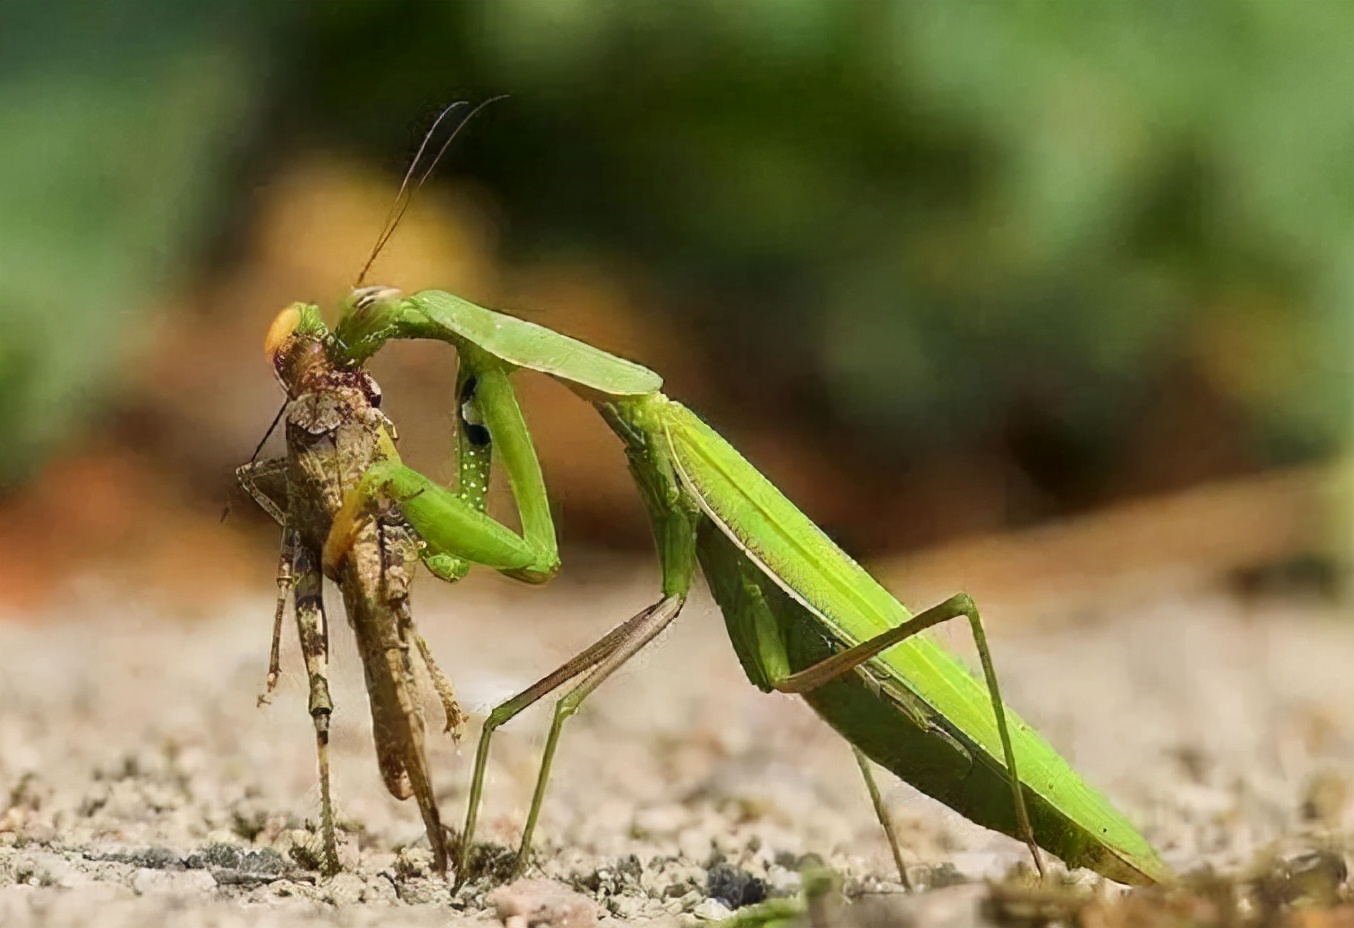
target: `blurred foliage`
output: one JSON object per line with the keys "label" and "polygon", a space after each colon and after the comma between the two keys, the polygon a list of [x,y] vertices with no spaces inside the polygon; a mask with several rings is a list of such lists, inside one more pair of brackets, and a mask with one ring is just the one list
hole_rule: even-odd
{"label": "blurred foliage", "polygon": [[90,24],[97,6],[31,7],[29,30],[0,29],[7,53],[0,116],[0,188],[7,287],[0,305],[3,468],[12,474],[89,404],[70,404],[104,379],[129,299],[162,281],[190,231],[210,232],[246,153],[266,157],[298,145],[347,149],[400,169],[433,111],[448,100],[511,92],[460,138],[446,171],[478,177],[502,202],[514,253],[623,254],[652,268],[741,415],[773,415],[846,442],[886,467],[904,462],[919,448],[978,447],[1024,419],[1090,458],[1122,452],[1124,420],[1159,402],[1184,366],[1237,405],[1260,459],[1290,459],[1331,447],[1348,427],[1348,325],[1354,305],[1354,55],[1354,6],[1347,2],[1273,3],[844,2],[813,0],[623,4],[598,0],[504,0],[494,3],[240,2],[124,5],[116,23]]}
{"label": "blurred foliage", "polygon": [[125,348],[136,338],[147,307],[162,293],[205,231],[209,203],[223,193],[223,171],[235,155],[254,100],[259,67],[246,24],[168,0],[142,0],[134,4],[56,4],[9,0],[0,9],[0,246],[0,448],[0,487],[31,472],[62,436],[110,400]]}

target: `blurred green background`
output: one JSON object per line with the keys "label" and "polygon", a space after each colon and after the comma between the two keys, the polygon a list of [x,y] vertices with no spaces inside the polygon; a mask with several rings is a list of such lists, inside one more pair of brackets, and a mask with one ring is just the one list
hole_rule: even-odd
{"label": "blurred green background", "polygon": [[[126,0],[118,4],[5,0],[0,15],[0,486],[12,497],[93,431],[167,448],[134,396],[145,380],[126,376],[167,313],[186,313],[184,295],[246,258],[242,240],[274,177],[301,152],[333,152],[387,173],[390,192],[431,119],[446,102],[505,94],[460,135],[432,184],[473,186],[493,208],[500,262],[597,262],[644,281],[633,325],[677,337],[699,373],[671,383],[724,430],[774,429],[868,499],[894,490],[924,494],[943,471],[958,499],[1000,489],[999,521],[1016,525],[1112,499],[1327,456],[1348,436],[1354,274],[1354,5],[1347,2],[954,2],[505,0],[489,3]],[[858,509],[829,528],[868,547],[943,536],[945,525],[911,536],[872,530]],[[212,401],[229,407],[237,393],[224,374]],[[254,356],[237,376],[253,385],[265,376]]]}

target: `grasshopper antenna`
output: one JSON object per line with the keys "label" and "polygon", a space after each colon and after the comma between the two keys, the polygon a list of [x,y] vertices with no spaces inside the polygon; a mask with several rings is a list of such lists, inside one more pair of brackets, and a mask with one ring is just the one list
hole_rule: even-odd
{"label": "grasshopper antenna", "polygon": [[281,421],[286,410],[289,401],[285,399],[262,438],[258,443],[248,463],[251,464],[255,463],[264,445],[274,432]]}
{"label": "grasshopper antenna", "polygon": [[[254,464],[267,441],[271,436],[281,421],[286,410],[288,401],[284,401],[262,438],[258,443],[246,466]],[[219,521],[224,524],[230,513],[231,509],[231,503],[228,496]]]}
{"label": "grasshopper antenna", "polygon": [[471,110],[457,125],[432,158],[426,169],[414,179],[429,143],[433,140],[441,123],[450,113],[468,104],[465,100],[452,103],[441,111],[425,135],[404,176],[380,234],[354,285],[354,289],[360,288],[374,262],[392,236],[412,201],[412,195],[424,185],[451,144],[470,120],[488,105],[506,98],[506,93],[485,100]]}

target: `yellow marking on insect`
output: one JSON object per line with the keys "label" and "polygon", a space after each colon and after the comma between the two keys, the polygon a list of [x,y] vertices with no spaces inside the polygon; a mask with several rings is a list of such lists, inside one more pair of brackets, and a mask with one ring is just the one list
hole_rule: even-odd
{"label": "yellow marking on insect", "polygon": [[270,325],[265,336],[264,345],[265,358],[268,362],[272,363],[281,347],[299,326],[301,315],[299,307],[294,304],[279,312]]}
{"label": "yellow marking on insect", "polygon": [[359,529],[359,518],[365,494],[361,484],[346,491],[340,508],[333,519],[323,547],[322,560],[322,569],[324,574],[332,578],[336,575],[338,567],[351,550],[355,542]]}
{"label": "yellow marking on insect", "polygon": [[394,427],[387,422],[387,427],[377,431],[378,453],[378,464],[355,486],[346,491],[339,509],[333,519],[323,547],[322,558],[322,570],[328,576],[334,576],[341,562],[351,550],[356,540],[366,501],[372,496],[373,488],[381,486],[381,479],[376,472],[384,467],[398,466],[402,463],[394,442],[394,436],[388,431]]}

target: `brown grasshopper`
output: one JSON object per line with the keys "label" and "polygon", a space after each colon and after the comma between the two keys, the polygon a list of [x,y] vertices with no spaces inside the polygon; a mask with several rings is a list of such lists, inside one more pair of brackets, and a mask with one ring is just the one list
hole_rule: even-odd
{"label": "brown grasshopper", "polygon": [[445,874],[448,857],[425,752],[425,728],[410,651],[416,647],[444,707],[447,731],[457,732],[464,719],[449,681],[440,671],[415,627],[409,604],[410,583],[420,558],[420,543],[396,506],[376,498],[354,505],[353,490],[374,462],[394,456],[395,427],[380,409],[381,390],[361,367],[343,368],[332,363],[323,337],[297,329],[297,313],[284,310],[269,330],[264,350],[288,398],[284,410],[287,456],[238,467],[239,484],[283,527],[278,575],[279,589],[265,692],[258,699],[266,703],[278,680],[281,626],[288,596],[294,590],[295,614],[309,685],[309,710],[315,729],[321,793],[322,869],[329,874],[339,869],[335,820],[330,790],[328,746],[332,705],[328,682],[329,628],[322,597],[323,575],[339,586],[364,667],[378,761],[386,787],[399,800],[416,797],[438,869]]}
{"label": "brown grasshopper", "polygon": [[[559,569],[557,546],[540,466],[507,377],[513,368],[491,355],[463,345],[457,379],[456,487],[442,488],[399,462],[394,424],[380,411],[381,390],[361,365],[378,343],[363,337],[349,345],[324,325],[317,306],[297,303],[278,314],[265,338],[265,354],[288,398],[278,420],[285,420],[287,456],[237,468],[238,481],[283,528],[278,578],[279,589],[266,689],[259,701],[266,702],[278,679],[280,634],[287,597],[294,588],[297,625],[309,682],[309,707],[316,733],[322,805],[323,870],[338,871],[337,844],[328,768],[328,738],[332,705],[327,680],[328,628],[321,595],[323,576],[339,585],[364,667],[379,765],[388,790],[398,799],[417,798],[439,873],[447,872],[448,856],[425,754],[425,730],[410,653],[416,647],[444,708],[447,731],[456,733],[465,719],[449,683],[413,624],[408,588],[420,560],[439,579],[455,583],[477,562],[524,582],[543,583]],[[400,221],[414,191],[422,186],[460,128],[455,129],[420,174],[422,159],[443,120],[461,106],[458,102],[440,112],[411,162],[385,224],[343,309],[344,318],[381,320],[380,308],[399,296],[394,291],[361,283]],[[501,434],[505,471],[524,530],[520,533],[485,514],[493,451]],[[417,501],[438,508],[438,518],[422,522],[423,535],[416,533],[399,508]],[[496,98],[477,105],[460,125]]]}

